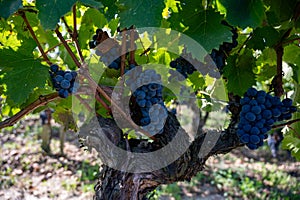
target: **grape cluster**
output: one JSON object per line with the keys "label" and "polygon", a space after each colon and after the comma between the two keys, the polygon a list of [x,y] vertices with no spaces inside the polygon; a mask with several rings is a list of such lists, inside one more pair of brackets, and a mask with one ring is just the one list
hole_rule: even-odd
{"label": "grape cluster", "polygon": [[[98,49],[96,49],[96,55],[100,56],[100,61],[104,63],[108,68],[117,70],[120,69],[121,63],[120,50],[119,46],[114,43],[112,43],[113,47],[112,45],[111,47],[108,51],[102,52]],[[102,36],[104,33],[102,29],[97,29],[95,34],[92,39],[89,43],[89,47],[92,49],[93,49],[98,45],[99,45],[103,36]]]}
{"label": "grape cluster", "polygon": [[[170,62],[170,67],[175,68],[177,72],[178,72],[183,76],[177,76],[178,80],[181,81],[182,81],[183,77],[186,78],[188,77],[188,74],[192,74],[196,70],[192,64],[184,58],[186,58],[190,56],[191,58],[191,54],[186,54],[184,51],[183,54],[185,54],[181,56]],[[175,77],[176,75],[173,70],[170,70],[171,78]]]}
{"label": "grape cluster", "polygon": [[[192,74],[196,70],[194,66],[197,66],[197,69],[204,75],[208,74],[212,77],[219,78],[225,65],[225,61],[230,51],[238,45],[237,38],[238,38],[237,29],[229,25],[227,22],[223,21],[222,23],[223,25],[231,27],[231,32],[233,33],[232,37],[232,41],[231,43],[227,42],[224,42],[221,46],[220,44],[219,50],[213,49],[211,53],[207,55],[206,55],[204,59],[205,63],[201,62],[196,59],[193,58],[191,54],[186,52],[185,48],[181,55],[181,56],[170,62],[170,67],[177,69],[175,70],[184,76],[179,77],[174,71],[170,70],[170,72],[171,76],[170,76],[169,80],[174,79],[172,78],[177,77],[177,80],[181,81],[185,78],[187,78],[188,74]],[[214,67],[211,67],[214,63],[217,67],[217,69],[214,69]]]}
{"label": "grape cluster", "polygon": [[263,145],[263,140],[267,138],[267,133],[275,122],[289,119],[292,117],[292,113],[298,109],[294,106],[292,106],[292,100],[288,98],[281,101],[279,97],[268,94],[264,91],[258,91],[254,88],[249,88],[242,99],[240,100],[240,104],[242,105],[238,127],[237,133],[239,137],[241,142],[245,144],[250,149],[254,150]]}
{"label": "grape cluster", "polygon": [[167,110],[163,102],[162,96],[162,92],[163,86],[160,84],[161,80],[161,76],[154,71],[156,70],[148,69],[143,72],[141,66],[136,66],[136,69],[128,72],[129,73],[125,74],[130,76],[130,78],[126,80],[126,84],[130,87],[131,91],[134,91],[132,95],[131,106],[131,116],[134,121],[139,125],[143,126],[143,129],[147,131],[152,135],[160,133],[163,131],[164,124],[164,120],[167,116]]}
{"label": "grape cluster", "polygon": [[237,46],[238,44],[237,39],[238,37],[237,30],[236,28],[232,28],[231,32],[233,33],[232,37],[232,41],[231,43],[225,42],[221,45],[220,44],[219,50],[213,49],[211,53],[212,54],[209,54],[212,59],[219,70],[221,73],[225,65],[225,61],[227,57],[231,50]]}
{"label": "grape cluster", "polygon": [[75,81],[75,80],[77,76],[77,72],[73,71],[67,71],[59,70],[59,69],[58,65],[54,64],[53,63],[50,67],[50,71],[49,71],[53,85],[53,86],[58,92],[59,96],[63,98],[67,98],[69,94],[73,93],[77,93],[76,92],[78,88],[78,84]]}
{"label": "grape cluster", "polygon": [[93,35],[92,39],[89,43],[89,47],[92,49],[96,47],[96,46],[100,44],[101,33],[102,35],[103,33],[102,29],[98,29],[97,28],[96,33],[97,34]]}

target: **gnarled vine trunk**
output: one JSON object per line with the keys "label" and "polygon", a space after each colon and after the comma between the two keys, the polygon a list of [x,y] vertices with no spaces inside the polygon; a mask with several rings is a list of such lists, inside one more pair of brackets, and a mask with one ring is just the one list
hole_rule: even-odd
{"label": "gnarled vine trunk", "polygon": [[[229,152],[240,145],[238,138],[235,133],[234,124],[234,119],[226,131],[203,132],[201,128],[195,136],[195,139],[191,142],[188,134],[181,128],[179,123],[174,115],[170,112],[164,128],[164,132],[156,137],[157,140],[152,142],[145,140],[126,140],[122,132],[118,127],[113,120],[109,119],[98,118],[85,127],[81,129],[80,137],[85,139],[83,143],[89,147],[94,148],[99,152],[99,156],[106,161],[113,157],[118,155],[113,154],[113,151],[101,152],[100,147],[107,149],[112,148],[104,142],[102,136],[108,137],[113,144],[128,151],[140,153],[153,152],[165,146],[171,141],[176,143],[172,147],[175,153],[183,145],[189,145],[186,151],[180,157],[170,164],[160,169],[148,172],[136,173],[127,172],[123,170],[119,170],[111,168],[105,165],[102,166],[101,173],[95,188],[95,200],[127,200],[147,199],[146,196],[149,192],[154,190],[158,186],[162,184],[167,184],[179,181],[189,180],[204,168],[205,162],[210,156]],[[130,165],[131,157],[123,158],[123,163],[119,166],[126,165]],[[176,134],[182,134],[181,141],[172,141]],[[153,164],[152,162],[144,163],[139,164],[145,165],[145,169]],[[211,141],[217,138],[215,144]]]}

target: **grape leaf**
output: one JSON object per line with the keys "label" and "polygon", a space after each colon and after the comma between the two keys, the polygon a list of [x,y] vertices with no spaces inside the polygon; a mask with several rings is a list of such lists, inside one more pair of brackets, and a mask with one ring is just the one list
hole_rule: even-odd
{"label": "grape leaf", "polygon": [[120,7],[120,23],[122,27],[128,27],[132,25],[134,25],[137,27],[159,27],[162,19],[162,12],[165,6],[164,1],[158,0],[121,0],[119,1]]}
{"label": "grape leaf", "polygon": [[[205,11],[200,2],[196,1],[188,1],[181,5],[178,12],[172,13],[169,20],[171,24],[171,28],[178,31],[184,31],[184,35],[185,34],[198,42],[206,51],[210,51],[214,48],[218,49],[219,45],[225,42],[231,42],[231,33],[229,30],[229,28],[221,24],[221,22],[224,18],[221,14],[214,11],[210,9]],[[181,43],[185,44],[187,42],[182,40]],[[187,45],[191,47],[191,44]]]}
{"label": "grape leaf", "polygon": [[266,47],[271,47],[275,45],[278,41],[280,38],[280,33],[272,27],[267,26],[261,28],[259,27],[254,30],[251,39],[249,40],[247,44],[248,48],[252,48],[256,50],[262,50]]}
{"label": "grape leaf", "polygon": [[102,10],[101,8],[101,12],[104,13],[104,14],[108,20],[114,19],[116,14],[120,13],[119,12],[119,10],[117,4],[116,5],[117,0],[103,0],[101,1],[104,7],[103,8]]}
{"label": "grape leaf", "polygon": [[283,0],[264,0],[264,2],[269,8],[267,13],[266,11],[268,22],[272,22],[270,24],[278,25],[281,22],[290,20],[292,18],[297,1],[298,0],[287,0],[289,1]]}
{"label": "grape leaf", "polygon": [[285,47],[284,50],[283,60],[289,63],[291,63],[295,64],[300,67],[300,54],[299,47],[293,44],[290,45]]}
{"label": "grape leaf", "polygon": [[55,29],[56,25],[59,21],[60,18],[68,12],[69,12],[76,1],[76,0],[61,1],[53,0],[39,0],[37,1],[36,2],[36,6],[39,11],[39,12],[38,16],[44,29]]}
{"label": "grape leaf", "polygon": [[277,59],[275,50],[272,48],[265,48],[262,53],[257,59],[256,64],[258,69],[257,80],[260,81],[264,81],[269,79],[276,75],[276,59]]}
{"label": "grape leaf", "polygon": [[296,137],[291,134],[287,134],[289,135],[285,135],[283,140],[282,143],[282,148],[285,149],[290,150],[293,156],[294,157],[298,160],[300,160],[300,139]]}
{"label": "grape leaf", "polygon": [[[4,75],[2,81],[7,86],[6,90],[6,94],[11,106],[15,106],[20,105],[26,101],[29,96],[36,87],[44,87],[46,81],[49,76],[48,71],[49,68],[41,64],[41,60],[34,59],[32,53],[34,45],[29,44],[25,46],[26,42],[17,52],[11,49],[4,49],[0,51],[0,71],[2,71]],[[27,52],[31,52],[31,55]]]}
{"label": "grape leaf", "polygon": [[2,17],[6,19],[20,8],[22,7],[22,0],[0,0],[0,17]]}
{"label": "grape leaf", "polygon": [[265,9],[263,4],[261,0],[245,0],[241,1],[239,0],[219,0],[220,3],[226,8],[227,12],[226,17],[229,23],[233,25],[240,26],[241,28],[245,28],[249,26],[254,28],[260,25],[261,25],[262,22],[265,16]]}
{"label": "grape leaf", "polygon": [[299,47],[293,44],[290,45],[285,47],[284,50],[283,60],[288,63],[292,67],[293,71],[293,78],[298,84],[300,81],[300,56]]}
{"label": "grape leaf", "polygon": [[103,5],[100,1],[96,0],[80,0],[78,1],[87,6],[88,6],[96,8],[102,8],[103,6]]}
{"label": "grape leaf", "polygon": [[253,69],[255,66],[255,58],[254,58],[251,50],[247,49],[246,48],[243,54],[239,56],[236,54],[229,57],[228,57],[226,66],[224,69],[224,75],[227,79],[227,87],[228,91],[241,96],[246,92],[248,88],[255,84],[255,74],[253,73]]}

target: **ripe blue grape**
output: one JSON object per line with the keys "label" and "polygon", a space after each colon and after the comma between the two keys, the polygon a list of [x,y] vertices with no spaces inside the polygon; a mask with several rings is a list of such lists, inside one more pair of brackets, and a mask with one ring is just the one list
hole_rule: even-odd
{"label": "ripe blue grape", "polygon": [[54,64],[53,63],[50,67],[50,70],[54,73],[56,73],[58,71],[59,67],[58,65]]}
{"label": "ripe blue grape", "polygon": [[67,98],[69,93],[68,94],[68,90],[62,89],[60,89],[59,92],[59,96],[63,98]]}
{"label": "ripe blue grape", "polygon": [[249,143],[250,138],[249,134],[245,134],[240,137],[240,141],[243,143]]}
{"label": "ripe blue grape", "polygon": [[61,81],[61,84],[60,84],[63,89],[67,89],[71,86],[70,81],[69,81],[65,79]]}
{"label": "ripe blue grape", "polygon": [[60,83],[64,80],[63,76],[59,75],[55,76],[55,79],[54,79],[56,83]]}
{"label": "ripe blue grape", "polygon": [[71,81],[73,78],[72,74],[70,72],[66,72],[64,76],[65,79],[69,81]]}
{"label": "ripe blue grape", "polygon": [[257,135],[261,132],[259,130],[255,125],[253,128],[252,126],[250,133],[256,135]]}
{"label": "ripe blue grape", "polygon": [[255,114],[251,113],[253,112],[248,112],[245,116],[245,118],[249,121],[255,121],[256,117]]}
{"label": "ripe blue grape", "polygon": [[251,135],[250,138],[250,142],[254,144],[258,144],[260,142],[261,138],[257,135]]}
{"label": "ripe blue grape", "polygon": [[257,93],[257,90],[254,88],[249,88],[246,93],[249,97],[255,97]]}
{"label": "ripe blue grape", "polygon": [[255,114],[260,114],[261,112],[261,107],[259,106],[254,106],[251,108],[251,112],[253,112]]}
{"label": "ripe blue grape", "polygon": [[272,116],[272,112],[269,110],[264,110],[262,113],[263,118],[266,119],[270,119]]}

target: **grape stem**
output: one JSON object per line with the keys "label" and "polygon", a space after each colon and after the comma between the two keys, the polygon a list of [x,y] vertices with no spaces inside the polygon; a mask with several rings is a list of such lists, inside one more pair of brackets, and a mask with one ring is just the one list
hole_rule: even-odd
{"label": "grape stem", "polygon": [[63,37],[59,30],[57,29],[59,28],[58,26],[55,30],[55,32],[57,36],[60,40],[64,46],[71,57],[76,65],[77,65],[78,68],[82,67],[81,66],[80,62],[78,61],[75,55],[72,51],[68,45],[66,41]]}
{"label": "grape stem", "polygon": [[24,116],[29,113],[33,111],[37,108],[45,105],[48,103],[57,99],[60,98],[57,92],[42,96],[42,94],[39,98],[20,111],[16,114],[9,118],[1,122],[0,123],[0,129],[14,125],[17,121],[18,121]]}
{"label": "grape stem", "polygon": [[27,18],[25,13],[22,11],[19,12],[19,13],[23,19],[31,35],[35,41],[40,52],[45,61],[50,65],[52,64],[52,63],[47,56],[47,55],[44,51],[34,32]]}
{"label": "grape stem", "polygon": [[130,64],[136,64],[135,61],[135,51],[134,49],[135,39],[134,37],[135,33],[134,29],[131,29],[130,32],[130,51],[131,49],[129,56],[130,56],[129,61]]}
{"label": "grape stem", "polygon": [[122,39],[121,54],[121,78],[124,74],[125,69],[126,53],[126,32],[124,31],[120,32],[122,33]]}
{"label": "grape stem", "polygon": [[74,27],[73,31],[72,38],[75,43],[75,47],[78,54],[82,63],[84,63],[84,58],[82,54],[78,40],[77,22],[76,13],[76,4],[74,4],[73,9],[73,27]]}
{"label": "grape stem", "polygon": [[277,128],[278,128],[290,125],[296,122],[299,122],[300,120],[300,118],[298,119],[291,120],[285,123],[283,123],[276,125],[274,125],[273,124],[272,129]]}
{"label": "grape stem", "polygon": [[92,108],[87,104],[85,100],[80,97],[79,95],[75,95],[78,100],[87,108],[90,113],[93,112]]}
{"label": "grape stem", "polygon": [[[59,44],[58,42],[58,44],[53,46],[46,51],[45,50],[45,54],[47,54],[51,51],[55,49],[57,47],[63,44],[61,41]],[[66,42],[71,42],[71,40],[66,40]],[[42,56],[43,55],[39,56],[42,57]]]}

